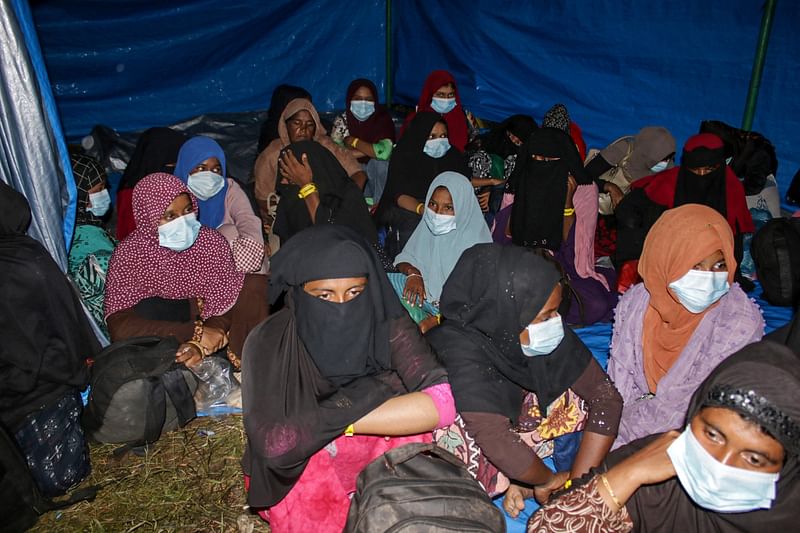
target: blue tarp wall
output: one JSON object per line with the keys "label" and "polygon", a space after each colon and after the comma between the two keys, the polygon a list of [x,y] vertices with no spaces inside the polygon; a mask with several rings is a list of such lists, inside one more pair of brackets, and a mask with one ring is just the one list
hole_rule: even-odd
{"label": "blue tarp wall", "polygon": [[[566,104],[590,146],[601,147],[620,136],[657,123],[671,129],[680,146],[704,119],[718,119],[738,127],[741,123],[761,19],[761,0],[716,0],[705,2],[641,2],[632,0],[492,1],[396,0],[392,3],[392,73],[396,103],[414,104],[428,71],[445,67],[456,75],[465,105],[480,117],[496,120],[520,111],[538,118],[556,101]],[[274,87],[281,83],[300,84],[311,91],[320,110],[342,108],[346,86],[353,77],[370,76],[381,88],[386,86],[386,0],[363,0],[358,2],[261,0],[116,0],[45,0],[34,4],[34,16],[66,132],[71,139],[85,134],[98,122],[124,131],[171,123],[206,112],[265,110]],[[800,1],[778,0],[753,129],[766,135],[776,146],[780,162],[778,180],[784,193],[800,161]]]}

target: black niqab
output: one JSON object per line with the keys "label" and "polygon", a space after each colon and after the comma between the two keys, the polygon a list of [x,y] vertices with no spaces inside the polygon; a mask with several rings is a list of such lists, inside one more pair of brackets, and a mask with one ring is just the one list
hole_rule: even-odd
{"label": "black niqab", "polygon": [[[505,159],[512,155],[518,154],[522,147],[527,142],[531,135],[538,127],[534,119],[528,115],[518,114],[509,117],[499,124],[488,133],[484,139],[481,148],[488,153],[497,155]],[[508,138],[508,131],[521,140],[523,144],[518,147]]]}
{"label": "black niqab", "polygon": [[163,172],[174,173],[174,166],[168,169],[167,165],[176,165],[178,153],[183,144],[188,138],[185,134],[167,127],[154,127],[146,130],[140,135],[133,153],[125,169],[119,185],[120,189],[132,189],[143,177],[156,172]]}
{"label": "black niqab", "polygon": [[[691,151],[685,151],[682,157],[677,179],[674,200],[674,207],[687,204],[700,204],[713,208],[723,216],[727,216],[726,168],[724,151],[722,147],[715,149],[700,146]],[[709,166],[720,165],[715,170],[703,176],[693,173],[689,169]]]}

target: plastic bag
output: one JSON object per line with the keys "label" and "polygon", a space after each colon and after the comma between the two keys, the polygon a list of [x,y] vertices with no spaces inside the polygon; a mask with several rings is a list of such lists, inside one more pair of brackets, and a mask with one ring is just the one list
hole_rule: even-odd
{"label": "plastic bag", "polygon": [[206,357],[195,365],[188,367],[200,381],[194,397],[197,410],[206,410],[216,405],[227,404],[229,399],[236,403],[236,398],[240,398],[241,394],[239,381],[234,377],[231,364],[226,360],[219,357]]}

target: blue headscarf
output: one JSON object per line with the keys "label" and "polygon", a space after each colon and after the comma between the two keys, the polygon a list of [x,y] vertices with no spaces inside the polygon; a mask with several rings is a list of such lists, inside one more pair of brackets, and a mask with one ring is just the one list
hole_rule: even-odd
{"label": "blue headscarf", "polygon": [[[220,145],[211,138],[204,136],[195,136],[185,142],[180,149],[175,169],[175,175],[188,186],[188,177],[192,169],[202,162],[209,158],[214,157],[218,159],[220,163],[223,177],[227,179],[225,154]],[[225,199],[228,188],[228,183],[226,179],[222,189],[214,196],[205,201],[197,198],[199,214],[199,221],[204,225],[216,230],[223,222],[225,210]]]}
{"label": "blue headscarf", "polygon": [[439,301],[444,284],[464,251],[477,243],[492,243],[492,238],[470,181],[467,177],[456,172],[448,171],[438,175],[429,186],[425,204],[427,206],[436,188],[441,186],[447,188],[453,201],[456,220],[456,229],[443,235],[434,235],[423,219],[417,226],[402,251],[395,259],[394,265],[406,262],[419,269],[422,274],[428,299],[433,302]]}

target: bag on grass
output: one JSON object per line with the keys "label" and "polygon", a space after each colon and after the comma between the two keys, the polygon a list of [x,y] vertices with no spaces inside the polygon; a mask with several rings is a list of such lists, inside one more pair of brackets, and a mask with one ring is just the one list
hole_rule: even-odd
{"label": "bag on grass", "polygon": [[763,289],[763,298],[773,305],[785,306],[793,305],[800,294],[800,220],[796,219],[777,218],[771,220],[758,230],[752,238],[750,252],[755,265],[757,277]]}
{"label": "bag on grass", "polygon": [[163,433],[183,427],[196,416],[193,394],[197,388],[197,379],[184,365],[175,363],[175,354],[180,343],[174,338],[138,337],[111,344],[97,356],[94,363],[89,400],[83,416],[83,424],[88,436],[94,440],[105,443],[118,443],[138,446],[155,442]]}
{"label": "bag on grass", "polygon": [[387,452],[370,463],[360,474],[357,481],[357,489],[352,499],[344,532],[348,533],[409,532],[506,532],[505,520],[502,514],[479,484],[467,471],[463,462],[447,451],[433,444],[415,443],[401,446]]}

